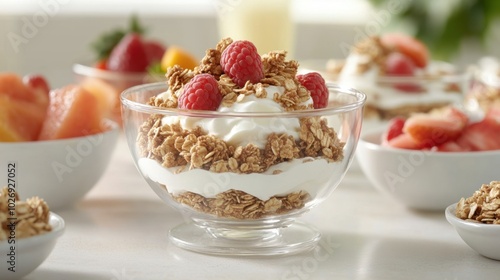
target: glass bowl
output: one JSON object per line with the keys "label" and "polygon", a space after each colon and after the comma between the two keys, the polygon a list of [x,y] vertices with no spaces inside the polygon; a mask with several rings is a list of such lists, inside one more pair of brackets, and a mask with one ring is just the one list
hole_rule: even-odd
{"label": "glass bowl", "polygon": [[[203,253],[226,255],[275,255],[296,253],[314,248],[321,236],[319,232],[308,224],[296,221],[300,216],[326,199],[339,184],[349,167],[360,135],[365,95],[357,90],[328,85],[331,97],[327,108],[312,110],[272,113],[239,113],[169,109],[147,105],[150,98],[166,91],[169,87],[162,82],[129,88],[121,96],[125,135],[138,170],[160,198],[184,214],[186,222],[170,230],[169,237],[174,244],[185,249]],[[228,135],[248,144],[237,145],[225,140]]]}
{"label": "glass bowl", "polygon": [[497,71],[492,71],[488,69],[482,70],[477,69],[472,75],[470,88],[466,94],[466,106],[471,110],[481,110],[485,112],[494,107],[500,108],[500,77]]}
{"label": "glass bowl", "polygon": [[362,68],[356,68],[349,65],[349,72],[340,74],[347,62],[341,59],[331,59],[327,61],[314,60],[301,62],[301,73],[319,71],[326,81],[334,82],[340,85],[356,88],[367,95],[367,99],[364,110],[364,126],[370,125],[376,128],[386,124],[391,119],[398,116],[407,117],[415,113],[424,113],[451,104],[458,104],[462,102],[468,82],[464,72],[453,65],[443,61],[431,61],[425,70],[419,68],[414,76],[402,75],[386,76],[379,76],[378,67],[369,68],[360,73]]}

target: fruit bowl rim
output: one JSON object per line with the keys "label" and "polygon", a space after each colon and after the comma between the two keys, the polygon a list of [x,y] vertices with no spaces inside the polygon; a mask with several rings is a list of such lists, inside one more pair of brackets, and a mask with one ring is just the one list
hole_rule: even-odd
{"label": "fruit bowl rim", "polygon": [[90,66],[89,67],[90,63],[74,63],[72,67],[74,74],[81,75],[87,77],[99,78],[113,80],[122,80],[126,81],[131,80],[144,80],[145,77],[154,77],[148,72],[120,72],[101,69]]}

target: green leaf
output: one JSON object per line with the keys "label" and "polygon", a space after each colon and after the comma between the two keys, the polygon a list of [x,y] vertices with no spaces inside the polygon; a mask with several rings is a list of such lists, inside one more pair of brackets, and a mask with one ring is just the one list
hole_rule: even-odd
{"label": "green leaf", "polygon": [[113,31],[102,34],[99,38],[90,45],[95,52],[98,60],[106,59],[110,54],[113,49],[120,41],[124,37],[126,33],[125,31],[118,29]]}
{"label": "green leaf", "polygon": [[167,73],[166,72],[162,70],[161,63],[159,62],[157,62],[152,64],[148,67],[147,72],[152,76],[163,76]]}

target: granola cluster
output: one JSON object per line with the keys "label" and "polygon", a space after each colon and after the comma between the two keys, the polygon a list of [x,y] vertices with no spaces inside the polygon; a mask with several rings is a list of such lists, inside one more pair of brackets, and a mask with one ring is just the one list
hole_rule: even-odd
{"label": "granola cluster", "polygon": [[481,81],[474,84],[468,94],[467,99],[470,100],[475,100],[479,106],[482,110],[487,111],[492,107],[500,107],[500,88],[491,85],[485,84]]}
{"label": "granola cluster", "polygon": [[309,194],[304,191],[293,192],[284,196],[274,196],[264,201],[256,197],[239,190],[232,189],[218,194],[213,198],[207,198],[195,193],[187,192],[174,196],[175,200],[181,203],[189,206],[201,212],[218,216],[223,217],[241,219],[256,219],[271,215],[283,214],[293,210],[302,208],[310,198]]}
{"label": "granola cluster", "polygon": [[385,62],[389,54],[395,50],[383,45],[379,36],[372,36],[358,43],[352,48],[352,52],[354,53],[366,55],[369,57],[364,64],[359,64],[357,70],[360,74],[365,72],[370,69],[372,64],[375,64],[379,66],[380,75],[383,75],[385,72],[386,63]]}
{"label": "granola cluster", "polygon": [[475,192],[470,198],[462,198],[457,205],[456,211],[455,213],[458,218],[466,220],[488,224],[500,224],[500,181],[493,181],[488,184],[483,184],[480,189]]}
{"label": "granola cluster", "polygon": [[[171,124],[162,123],[162,115],[153,115],[140,126],[137,141],[141,155],[156,161],[166,168],[177,168],[175,172],[179,173],[189,169],[203,169],[215,173],[229,172],[241,174],[262,173],[274,165],[295,159],[308,158],[323,158],[331,162],[341,161],[343,157],[343,145],[333,128],[329,127],[326,120],[319,117],[305,117],[299,119],[299,140],[286,133],[269,133],[264,149],[252,144],[244,146],[236,146],[210,134],[199,126],[192,129],[183,128],[179,122]],[[254,95],[258,98],[266,98],[270,96],[286,111],[313,109],[313,103],[306,103],[310,98],[310,92],[296,79],[298,64],[295,60],[286,61],[286,51],[274,51],[262,56],[264,77],[260,82],[253,84],[249,81],[241,88],[234,83],[229,76],[224,73],[220,64],[221,55],[225,48],[232,43],[232,39],[224,39],[213,49],[207,50],[201,64],[193,70],[187,70],[177,66],[170,68],[166,74],[170,94],[152,97],[148,104],[160,107],[177,108],[179,96],[182,94],[183,86],[197,74],[206,73],[213,75],[218,82],[220,91],[223,96],[221,106],[231,106],[248,95]],[[172,195],[175,200],[199,211],[223,217],[242,219],[255,219],[270,215],[280,214],[302,208],[311,196],[305,191],[294,192],[283,196],[274,196],[265,201],[239,190],[232,190],[217,194],[214,198],[207,198],[195,193],[187,192]],[[282,93],[270,91],[270,86],[276,86],[285,89]],[[275,170],[272,174],[280,174],[281,170]]]}
{"label": "granola cluster", "polygon": [[[14,198],[8,195],[10,194],[7,187],[5,187],[0,190],[0,241],[8,239],[11,234],[11,228],[9,228],[10,223],[15,221],[15,238],[25,238],[49,232],[53,229],[49,223],[49,207],[43,199],[36,197],[29,198],[25,201],[20,200],[18,194],[14,193]],[[14,204],[16,209],[8,208]],[[11,220],[10,218],[15,218],[15,220]]]}

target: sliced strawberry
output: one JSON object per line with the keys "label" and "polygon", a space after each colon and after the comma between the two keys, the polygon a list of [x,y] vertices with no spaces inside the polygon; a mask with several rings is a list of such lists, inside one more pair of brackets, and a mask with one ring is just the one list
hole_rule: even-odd
{"label": "sliced strawberry", "polygon": [[403,149],[420,150],[426,147],[424,147],[424,146],[414,140],[410,135],[406,134],[402,134],[395,137],[388,141],[387,141],[385,145],[390,147]]}
{"label": "sliced strawberry", "polygon": [[408,35],[401,33],[388,33],[381,37],[382,42],[384,45],[396,48],[398,51],[404,54],[412,59],[417,67],[423,68],[427,66],[429,58],[429,53],[428,49],[425,44],[418,40]]}
{"label": "sliced strawberry", "polygon": [[438,145],[436,150],[440,152],[464,152],[471,151],[470,148],[470,147],[461,145],[455,141],[449,141],[439,145]]}
{"label": "sliced strawberry", "polygon": [[462,133],[468,122],[468,117],[464,113],[457,109],[452,107],[450,107],[445,110],[437,114],[420,114],[410,117],[406,122],[403,131],[419,144],[429,148],[435,146],[457,139]]}
{"label": "sliced strawberry", "polygon": [[403,128],[406,120],[404,118],[400,117],[395,117],[389,121],[388,129],[386,131],[383,135],[383,141],[389,141],[398,136],[402,134],[403,134]]}
{"label": "sliced strawberry", "polygon": [[461,147],[469,149],[473,151],[479,151],[496,150],[500,149],[500,119],[497,119],[498,115],[494,112],[489,111],[481,122],[474,123],[470,125],[465,129],[463,133],[456,141]]}
{"label": "sliced strawberry", "polygon": [[122,72],[145,72],[149,64],[148,56],[147,56],[145,48],[140,35],[135,33],[131,33],[123,37],[116,47],[112,51],[109,57],[106,65],[108,70]]}
{"label": "sliced strawberry", "polygon": [[144,42],[144,46],[148,59],[149,65],[150,65],[156,62],[160,62],[166,50],[166,47],[161,43],[157,41],[151,40]]}

